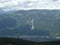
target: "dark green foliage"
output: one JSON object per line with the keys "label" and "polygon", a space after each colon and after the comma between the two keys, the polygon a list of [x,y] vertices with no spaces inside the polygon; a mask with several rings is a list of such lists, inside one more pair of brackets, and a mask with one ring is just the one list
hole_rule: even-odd
{"label": "dark green foliage", "polygon": [[4,37],[6,38],[1,37],[0,40],[0,45],[10,44],[17,45],[32,45],[34,43],[31,41],[24,40],[15,38],[10,38]]}
{"label": "dark green foliage", "polygon": [[24,40],[16,38],[12,38],[4,37],[0,37],[0,45],[60,45],[60,40],[56,41],[58,40],[53,41],[43,42],[35,42],[27,40]]}

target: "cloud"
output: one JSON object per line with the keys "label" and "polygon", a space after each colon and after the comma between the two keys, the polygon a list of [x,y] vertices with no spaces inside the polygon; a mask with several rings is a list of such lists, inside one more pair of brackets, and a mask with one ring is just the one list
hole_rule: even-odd
{"label": "cloud", "polygon": [[60,0],[0,0],[0,8],[1,8],[5,10],[14,10],[17,9],[15,10],[21,9],[25,9],[23,10],[30,9],[60,9]]}

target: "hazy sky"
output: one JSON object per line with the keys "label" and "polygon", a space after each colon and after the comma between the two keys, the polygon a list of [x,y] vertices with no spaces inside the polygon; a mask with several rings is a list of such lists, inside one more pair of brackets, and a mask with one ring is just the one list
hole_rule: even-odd
{"label": "hazy sky", "polygon": [[23,10],[30,9],[60,9],[60,0],[0,0],[0,8],[4,9],[4,10],[8,9],[6,10],[12,10],[17,9],[15,10],[19,9],[17,10],[21,9],[25,9]]}

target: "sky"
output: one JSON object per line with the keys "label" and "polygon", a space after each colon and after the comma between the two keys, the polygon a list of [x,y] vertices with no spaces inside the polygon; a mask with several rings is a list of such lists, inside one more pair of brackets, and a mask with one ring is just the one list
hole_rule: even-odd
{"label": "sky", "polygon": [[19,10],[19,9],[23,10],[36,9],[60,9],[60,0],[0,0],[0,9],[7,10]]}

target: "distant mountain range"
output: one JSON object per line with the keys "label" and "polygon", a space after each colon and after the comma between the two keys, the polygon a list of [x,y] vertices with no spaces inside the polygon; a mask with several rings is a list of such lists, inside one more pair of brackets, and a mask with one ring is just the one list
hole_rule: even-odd
{"label": "distant mountain range", "polygon": [[[37,36],[49,36],[56,37],[60,37],[60,10],[38,10],[32,9],[34,10],[23,10],[13,11],[9,11],[2,14],[1,14],[0,15],[0,36],[19,36],[24,35]],[[0,14],[1,13],[3,12],[1,10]]]}

